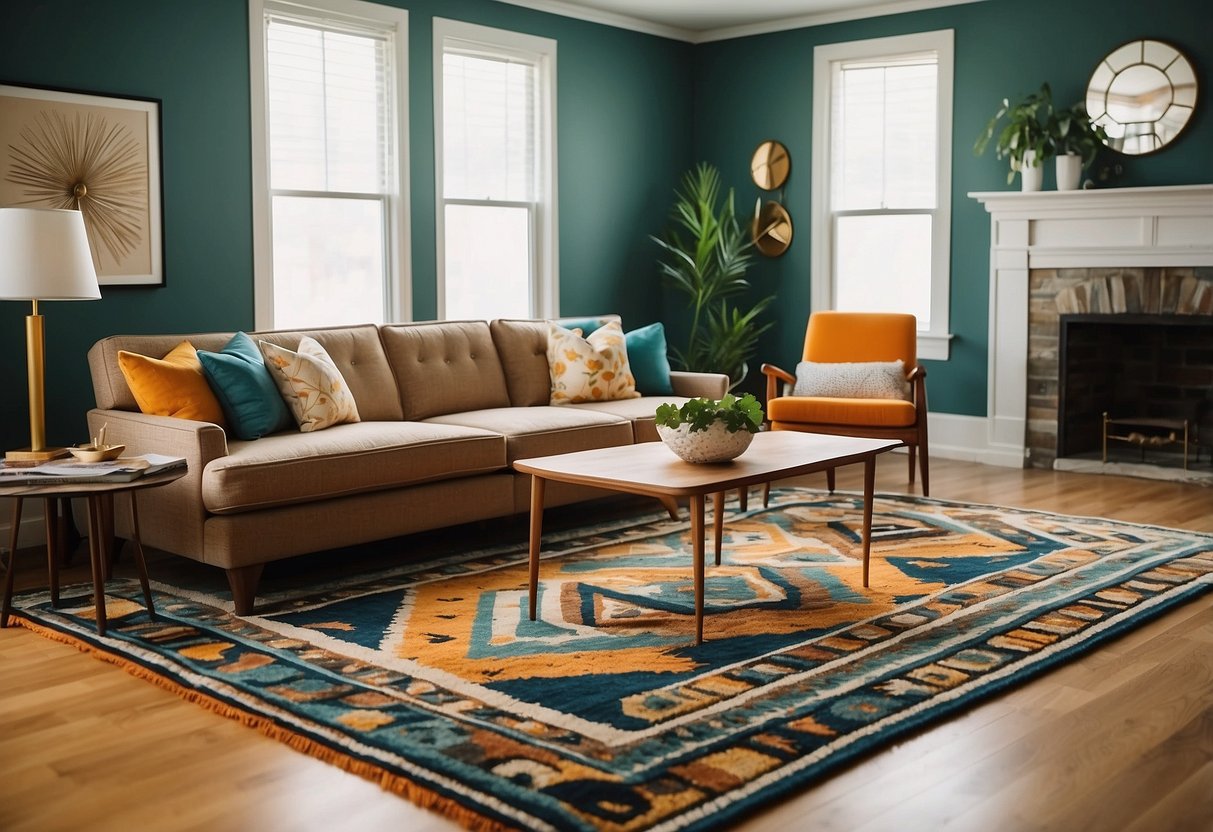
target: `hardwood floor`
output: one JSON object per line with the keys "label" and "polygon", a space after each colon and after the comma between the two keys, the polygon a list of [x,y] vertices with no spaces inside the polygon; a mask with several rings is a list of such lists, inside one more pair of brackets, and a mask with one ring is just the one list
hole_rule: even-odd
{"label": "hardwood floor", "polygon": [[[1213,830],[1213,597],[1212,592],[1076,660],[859,762],[736,827],[749,832],[800,830]],[[460,828],[353,775],[346,774],[73,649],[18,628],[0,629],[0,828],[12,832],[55,830],[327,830],[396,828],[419,832]],[[1213,489],[1159,481],[1001,468],[932,459],[932,496],[1103,517],[1213,532]],[[878,491],[905,492],[905,458],[899,456],[880,461]],[[17,574],[19,586],[45,583],[42,553],[23,551]],[[860,489],[861,468],[839,470],[839,489]],[[67,583],[87,579],[86,558],[79,558],[62,576]]]}

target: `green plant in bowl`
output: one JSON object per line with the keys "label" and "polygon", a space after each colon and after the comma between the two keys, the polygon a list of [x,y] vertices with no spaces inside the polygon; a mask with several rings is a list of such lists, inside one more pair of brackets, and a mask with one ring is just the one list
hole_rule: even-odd
{"label": "green plant in bowl", "polygon": [[762,426],[763,410],[752,393],[739,397],[729,394],[720,400],[701,397],[690,400],[680,407],[667,403],[660,405],[656,413],[656,425],[659,436],[669,449],[687,463],[717,463],[730,461],[743,453]]}
{"label": "green plant in bowl", "polygon": [[734,433],[744,430],[754,434],[760,430],[764,416],[762,408],[755,396],[748,393],[740,397],[729,394],[719,400],[704,397],[692,398],[680,407],[669,403],[659,405],[656,412],[656,424],[675,429],[686,423],[690,432],[705,431],[715,422],[721,423],[727,432]]}

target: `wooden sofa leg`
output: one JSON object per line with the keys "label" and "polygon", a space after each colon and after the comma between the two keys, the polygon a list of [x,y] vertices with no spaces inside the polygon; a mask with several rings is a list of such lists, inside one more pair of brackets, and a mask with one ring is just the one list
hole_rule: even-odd
{"label": "wooden sofa leg", "polygon": [[913,486],[915,479],[916,455],[917,445],[907,445],[909,466],[908,471],[909,484]]}
{"label": "wooden sofa leg", "polygon": [[929,496],[929,466],[928,461],[927,438],[924,430],[920,435],[919,443],[920,461],[920,469],[923,497]]}
{"label": "wooden sofa leg", "polygon": [[231,568],[225,570],[233,598],[235,613],[241,616],[253,614],[255,596],[260,577],[264,568],[264,564],[255,564],[250,566]]}

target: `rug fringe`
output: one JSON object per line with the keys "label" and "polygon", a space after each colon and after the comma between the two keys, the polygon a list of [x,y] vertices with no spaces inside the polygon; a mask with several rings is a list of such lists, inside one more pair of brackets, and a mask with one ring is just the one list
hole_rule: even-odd
{"label": "rug fringe", "polygon": [[435,811],[476,832],[508,832],[517,828],[480,814],[448,798],[372,763],[357,759],[275,724],[273,720],[260,716],[168,679],[157,673],[77,637],[34,623],[14,611],[10,617],[10,621],[40,636],[71,646],[102,661],[116,666],[133,676],[140,678],[223,717],[237,721],[297,751],[375,783],[385,790],[404,798],[424,809]]}

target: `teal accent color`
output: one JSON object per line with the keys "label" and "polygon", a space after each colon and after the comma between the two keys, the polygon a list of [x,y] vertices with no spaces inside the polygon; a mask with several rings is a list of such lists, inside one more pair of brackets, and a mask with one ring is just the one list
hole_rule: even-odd
{"label": "teal accent color", "polygon": [[[990,219],[983,206],[966,196],[969,192],[1017,190],[1006,183],[1006,162],[995,159],[992,150],[975,157],[972,145],[1003,98],[1027,94],[1048,80],[1060,107],[1082,100],[1090,74],[1102,57],[1123,42],[1144,37],[1166,40],[1185,51],[1196,69],[1200,86],[1195,114],[1176,142],[1154,155],[1120,158],[1125,173],[1113,184],[1118,187],[1213,183],[1213,40],[1206,35],[1210,9],[1204,0],[1181,0],[1144,4],[1113,0],[990,0],[702,44],[695,54],[695,157],[720,166],[724,182],[737,188],[738,205],[751,210],[756,197],[780,198],[792,217],[796,234],[788,252],[778,259],[760,258],[748,276],[755,287],[754,298],[776,293],[775,328],[763,337],[756,358],[791,370],[801,358],[805,326],[810,309],[811,161],[814,142],[826,139],[812,134],[813,49],[818,45],[953,28],[955,48],[952,149],[950,325],[953,335],[950,361],[925,361],[931,411],[985,417],[987,407]],[[787,145],[793,166],[783,193],[761,192],[749,179],[749,161],[756,145],[772,137]],[[1054,166],[1046,164],[1044,189],[1055,189]],[[762,382],[752,367],[745,388]],[[666,306],[666,322],[682,309]]]}
{"label": "teal accent color", "polygon": [[[1209,116],[1213,43],[1199,27],[1208,18],[1204,0],[1141,4],[1117,0],[992,0],[695,45],[488,0],[394,0],[409,11],[409,193],[413,319],[431,319],[437,312],[435,218],[432,17],[440,16],[557,39],[557,119],[560,310],[561,315],[591,315],[609,309],[626,321],[663,320],[672,343],[681,343],[685,301],[661,286],[656,266],[659,250],[647,237],[665,231],[679,178],[699,159],[717,164],[745,215],[757,196],[781,198],[796,226],[791,249],[779,259],[759,258],[748,274],[755,298],[777,293],[776,327],[762,339],[756,359],[790,367],[798,362],[809,305],[809,247],[812,49],[819,44],[944,28],[956,30],[952,219],[952,359],[928,363],[931,408],[936,411],[984,416],[987,391],[989,219],[966,192],[1006,189],[1004,163],[970,151],[975,137],[1003,97],[1029,92],[1049,80],[1059,104],[1078,100],[1095,63],[1114,46],[1139,36],[1169,40],[1189,54],[1201,84],[1196,113],[1178,142],[1154,155],[1126,159],[1120,186],[1213,183],[1213,118]],[[247,1],[60,0],[6,4],[0,31],[0,78],[3,82],[161,100],[164,287],[103,287],[101,302],[45,303],[47,438],[54,445],[86,439],[85,413],[95,403],[85,354],[105,335],[252,330],[254,324],[251,127]],[[0,384],[7,391],[25,390],[24,303],[0,302]],[[794,167],[781,194],[761,193],[750,181],[749,160],[755,145],[772,137],[788,146]],[[29,441],[25,394],[0,397],[0,437],[7,448]],[[752,369],[743,387],[756,390],[762,379]],[[1051,166],[1044,187],[1054,188]]]}
{"label": "teal accent color", "polygon": [[239,440],[255,440],[262,436],[295,427],[295,421],[285,404],[257,346],[247,334],[239,331],[218,353],[199,350],[197,354],[205,376],[221,405],[230,430]]}
{"label": "teal accent color", "polygon": [[580,329],[583,336],[587,336],[599,328],[606,323],[606,319],[600,318],[562,318],[554,321],[566,330]]}
{"label": "teal accent color", "polygon": [[625,339],[629,365],[636,382],[637,390],[644,395],[669,395],[673,394],[664,328],[662,323],[657,322],[625,334]]}

